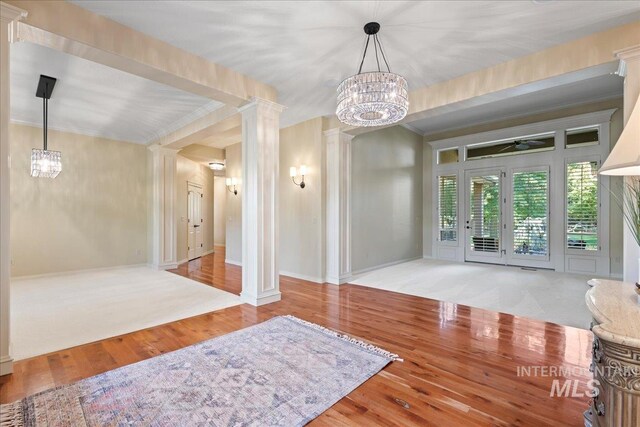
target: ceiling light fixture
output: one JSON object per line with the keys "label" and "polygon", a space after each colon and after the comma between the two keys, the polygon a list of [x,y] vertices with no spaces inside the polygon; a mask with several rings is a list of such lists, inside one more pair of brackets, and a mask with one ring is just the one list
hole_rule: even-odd
{"label": "ceiling light fixture", "polygon": [[221,171],[225,169],[225,162],[223,161],[213,161],[215,162],[210,162],[209,165],[210,169],[214,170],[215,171]]}
{"label": "ceiling light fixture", "polygon": [[43,75],[40,75],[40,78],[35,96],[43,99],[43,149],[32,149],[31,160],[31,177],[54,178],[62,171],[61,152],[48,150],[47,140],[48,132],[48,101],[51,95],[57,80],[54,78]]}
{"label": "ceiling light fixture", "polygon": [[[347,78],[338,87],[337,107],[336,114],[341,122],[348,125],[362,127],[389,125],[398,122],[406,116],[409,107],[408,96],[408,86],[405,78],[391,71],[377,34],[380,28],[380,24],[376,22],[369,22],[364,27],[364,31],[367,37],[364,53],[357,74]],[[374,46],[378,71],[362,73],[362,69],[371,37],[373,37]],[[387,69],[387,73],[381,70],[378,49]]]}

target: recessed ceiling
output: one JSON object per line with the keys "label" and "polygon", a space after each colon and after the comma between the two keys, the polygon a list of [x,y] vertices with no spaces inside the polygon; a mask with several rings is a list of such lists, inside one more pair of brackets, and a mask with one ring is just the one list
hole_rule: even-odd
{"label": "recessed ceiling", "polygon": [[[612,27],[640,19],[640,2],[634,1],[454,1],[172,1],[74,1],[79,5],[123,24],[274,86],[278,90],[279,102],[288,107],[282,117],[282,127],[322,115],[333,115],[335,108],[335,88],[342,79],[356,72],[364,41],[363,24],[374,19],[382,24],[380,36],[392,70],[405,76],[413,89],[446,80]],[[372,69],[375,61],[371,55],[364,69]]]}
{"label": "recessed ceiling", "polygon": [[579,82],[539,91],[477,106],[448,112],[409,123],[409,125],[423,134],[432,134],[502,120],[509,118],[526,116],[534,114],[607,99],[619,98],[623,97],[623,80],[619,75],[611,74],[584,80]]}
{"label": "recessed ceiling", "polygon": [[15,122],[42,126],[42,99],[34,97],[40,74],[47,75],[58,79],[49,103],[49,128],[137,143],[146,143],[164,133],[185,125],[212,110],[221,107],[220,103],[102,65],[54,50],[30,43],[20,42],[11,45],[11,120]]}

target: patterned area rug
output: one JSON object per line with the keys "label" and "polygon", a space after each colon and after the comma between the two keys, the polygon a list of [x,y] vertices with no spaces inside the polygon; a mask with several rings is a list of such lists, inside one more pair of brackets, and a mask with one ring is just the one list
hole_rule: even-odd
{"label": "patterned area rug", "polygon": [[197,425],[234,426],[297,426],[305,424],[320,414],[398,357],[374,346],[291,316],[280,316],[251,327],[64,386],[42,392],[0,407],[0,426],[94,426],[147,425],[160,426]]}

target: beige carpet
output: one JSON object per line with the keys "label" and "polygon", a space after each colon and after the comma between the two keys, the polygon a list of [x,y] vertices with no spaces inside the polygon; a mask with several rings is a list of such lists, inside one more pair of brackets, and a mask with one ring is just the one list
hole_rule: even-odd
{"label": "beige carpet", "polygon": [[76,273],[36,278],[13,279],[11,285],[11,320],[12,356],[18,360],[115,336],[240,304],[240,297],[174,274],[145,267],[132,267],[119,269]]}
{"label": "beige carpet", "polygon": [[440,260],[422,259],[396,265],[362,274],[350,281],[355,284],[474,307],[585,329],[589,328],[591,316],[586,306],[585,295],[588,289],[587,280],[592,277],[543,270],[535,271],[525,270],[515,267],[498,266],[469,263],[459,263]]}

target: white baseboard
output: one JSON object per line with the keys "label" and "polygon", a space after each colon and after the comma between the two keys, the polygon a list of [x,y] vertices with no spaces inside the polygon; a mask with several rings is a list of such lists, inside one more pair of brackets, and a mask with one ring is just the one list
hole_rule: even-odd
{"label": "white baseboard", "polygon": [[2,356],[0,359],[0,376],[1,376],[13,373],[13,359],[9,356]]}
{"label": "white baseboard", "polygon": [[183,264],[184,263],[188,262],[188,258],[187,258],[180,260],[176,263],[179,265]]}
{"label": "white baseboard", "polygon": [[418,257],[413,257],[405,259],[394,261],[387,263],[371,267],[367,267],[367,268],[352,272],[352,276],[360,275],[372,271],[377,270],[396,265],[424,258],[423,256],[416,256]]}
{"label": "white baseboard", "polygon": [[289,277],[302,280],[308,281],[321,284],[325,283],[325,282],[324,278],[305,275],[281,270],[280,275]]}
{"label": "white baseboard", "polygon": [[142,263],[140,264],[132,264],[104,267],[77,270],[73,270],[57,272],[40,274],[34,275],[28,275],[11,277],[11,281],[17,280],[21,280],[39,278],[53,277],[65,275],[70,275],[113,270],[127,268],[133,268],[151,266],[147,263]]}
{"label": "white baseboard", "polygon": [[228,264],[239,266],[241,267],[242,265],[242,263],[234,260],[226,259],[225,258],[225,263]]}
{"label": "white baseboard", "polygon": [[215,251],[216,250],[213,249],[203,252],[202,256],[204,256],[214,253]]}
{"label": "white baseboard", "polygon": [[214,247],[223,247],[223,248],[227,246],[224,244],[220,244],[214,243]]}

